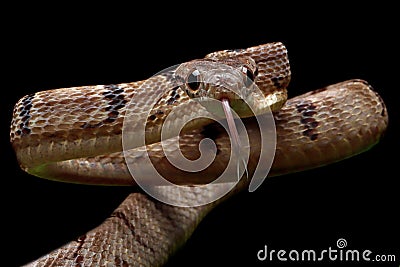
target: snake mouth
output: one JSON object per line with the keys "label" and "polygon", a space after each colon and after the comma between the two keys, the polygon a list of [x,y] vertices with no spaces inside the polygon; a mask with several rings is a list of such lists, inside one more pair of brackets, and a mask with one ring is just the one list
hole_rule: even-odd
{"label": "snake mouth", "polygon": [[224,86],[214,86],[213,88],[209,88],[208,92],[207,97],[211,97],[213,99],[220,101],[224,107],[229,107],[233,109],[237,113],[239,117],[244,118],[254,116],[252,110],[248,104],[253,102],[249,100],[250,95],[246,93],[244,88],[233,90],[235,89],[230,89]]}
{"label": "snake mouth", "polygon": [[228,103],[233,100],[240,99],[237,95],[231,92],[226,92],[222,91],[222,92],[215,93],[215,94],[214,98],[222,102],[228,102]]}
{"label": "snake mouth", "polygon": [[230,101],[244,99],[248,97],[246,93],[247,88],[245,88],[239,85],[235,85],[235,86],[228,84],[209,84],[204,92],[204,95],[211,98],[221,101],[224,99],[226,99]]}
{"label": "snake mouth", "polygon": [[[249,106],[246,100],[239,98],[234,98],[222,97],[218,99],[222,103],[223,107],[229,107],[235,111],[238,115],[240,118],[244,118],[251,117],[255,115],[253,111]],[[225,116],[227,116],[227,111],[225,111]]]}

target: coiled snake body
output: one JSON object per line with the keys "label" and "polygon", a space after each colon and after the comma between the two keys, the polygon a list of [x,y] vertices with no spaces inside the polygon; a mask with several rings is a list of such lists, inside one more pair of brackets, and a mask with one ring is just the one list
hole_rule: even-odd
{"label": "coiled snake body", "polygon": [[[144,81],[113,85],[86,86],[45,91],[25,96],[15,106],[11,128],[11,141],[21,167],[31,174],[45,178],[70,182],[96,184],[130,185],[134,184],[123,157],[121,139],[124,116],[131,97],[147,102],[153,91],[169,82],[169,75],[159,75]],[[270,176],[308,169],[331,163],[362,152],[378,142],[388,123],[387,111],[382,100],[366,81],[360,80],[351,80],[332,85],[286,100],[286,91],[290,78],[290,69],[285,46],[280,43],[272,43],[244,49],[218,51],[206,56],[205,60],[236,65],[263,90],[263,95],[274,113],[277,136],[276,152]],[[122,266],[159,266],[165,263],[170,255],[187,240],[203,217],[216,205],[247,186],[249,181],[242,179],[235,189],[223,198],[210,204],[193,208],[174,207],[161,203],[142,193],[132,193],[125,200],[101,225],[58,249],[32,262],[31,266],[97,266],[101,265]],[[188,178],[187,174],[172,169],[162,152],[159,141],[159,127],[173,108],[188,100],[189,96],[183,87],[175,87],[164,95],[152,110],[148,119],[150,137],[147,148],[154,164],[166,174],[173,173],[170,179],[177,184],[208,183],[225,167],[230,154],[230,141],[227,133],[215,124],[194,123],[180,135],[179,142],[182,153],[193,160],[200,155],[196,148],[200,141],[206,137],[214,140],[218,152],[213,165],[199,175],[194,174]],[[245,118],[245,122],[251,144],[250,160],[247,167],[249,173],[254,172],[259,150],[259,131],[254,118]],[[191,200],[205,197],[195,190],[182,197]],[[184,112],[197,112],[196,108]]]}

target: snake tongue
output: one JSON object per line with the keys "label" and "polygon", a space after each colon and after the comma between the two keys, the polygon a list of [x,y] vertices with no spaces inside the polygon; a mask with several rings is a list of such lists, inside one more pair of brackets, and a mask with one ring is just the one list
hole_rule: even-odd
{"label": "snake tongue", "polygon": [[238,131],[236,126],[231,108],[229,104],[229,100],[225,98],[224,97],[221,101],[227,122],[229,131],[229,135],[231,136],[231,144],[232,154],[237,160],[237,176],[238,180],[240,179],[241,167],[242,163],[244,168],[247,177],[248,175],[246,160],[243,157],[241,153],[242,147],[240,140]]}

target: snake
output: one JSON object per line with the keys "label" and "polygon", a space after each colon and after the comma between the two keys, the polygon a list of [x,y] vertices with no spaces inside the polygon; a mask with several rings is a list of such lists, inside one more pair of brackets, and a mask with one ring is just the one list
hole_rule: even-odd
{"label": "snake", "polygon": [[[191,120],[179,134],[179,149],[172,149],[171,154],[181,152],[186,158],[194,160],[200,156],[199,145],[204,138],[212,139],[216,147],[216,155],[213,163],[205,170],[188,174],[175,168],[169,162],[163,150],[169,147],[162,144],[160,137],[161,125],[167,122],[168,115],[175,116],[168,127],[175,128],[175,122],[203,109],[197,104],[190,104],[179,112],[173,114],[172,110],[207,94],[219,100],[228,99],[228,104],[242,117],[251,143],[247,172],[251,175],[255,171],[260,154],[260,129],[255,118],[243,105],[241,98],[246,97],[260,107],[255,113],[263,113],[269,108],[273,115],[276,129],[276,143],[274,159],[268,176],[276,176],[310,169],[333,163],[366,151],[379,142],[388,126],[388,113],[383,100],[367,81],[359,79],[343,81],[287,99],[291,72],[287,50],[283,43],[275,42],[242,49],[222,50],[208,54],[203,58],[183,63],[171,70],[137,82],[103,85],[83,86],[42,91],[23,96],[15,105],[10,129],[10,140],[21,168],[32,175],[56,181],[85,184],[137,186],[127,166],[130,161],[141,161],[140,157],[129,158],[123,153],[122,138],[125,115],[133,109],[133,114],[140,113],[154,98],[159,97],[146,117],[146,142],[143,147],[132,147],[132,150],[146,149],[154,165],[174,183],[188,186],[193,189],[178,196],[170,195],[188,202],[207,197],[207,192],[197,190],[197,186],[211,182],[225,169],[232,150],[230,133],[217,123],[205,119]],[[241,179],[233,189],[223,197],[211,203],[194,207],[178,207],[160,202],[139,189],[131,193],[103,223],[59,248],[27,264],[26,266],[161,266],[184,245],[204,217],[215,207],[248,187],[250,179]],[[251,93],[239,91],[239,97],[216,86],[208,86],[202,75],[202,66],[215,63],[222,64],[237,72],[239,90],[249,90],[248,84],[255,84],[262,92],[255,98]],[[128,105],[133,98],[141,107]]]}

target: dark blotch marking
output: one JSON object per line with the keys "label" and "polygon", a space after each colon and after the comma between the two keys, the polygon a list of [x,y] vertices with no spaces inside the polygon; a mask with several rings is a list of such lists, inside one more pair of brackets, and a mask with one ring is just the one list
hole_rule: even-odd
{"label": "dark blotch marking", "polygon": [[280,80],[283,80],[279,78],[282,78],[280,77],[275,77],[271,78],[271,80],[273,83],[275,87],[280,89],[282,86]]}
{"label": "dark blotch marking", "polygon": [[316,106],[314,104],[310,103],[306,103],[304,104],[300,104],[296,106],[297,111],[300,113],[305,111],[306,112],[310,112],[308,111],[316,109]]}
{"label": "dark blotch marking", "polygon": [[300,105],[296,105],[296,108],[299,113],[304,111],[308,109],[307,108],[309,104],[298,104]]}
{"label": "dark blotch marking", "polygon": [[[123,108],[125,105],[125,103],[122,103],[118,105],[113,109],[117,110]],[[125,101],[125,100],[124,99],[124,101]]]}
{"label": "dark blotch marking", "polygon": [[31,117],[28,115],[26,116],[25,116],[21,119],[24,123],[25,122]]}
{"label": "dark blotch marking", "polygon": [[108,101],[108,106],[103,110],[108,111],[109,111],[108,116],[107,118],[100,122],[95,124],[85,123],[80,127],[85,128],[95,128],[100,127],[105,124],[115,122],[118,117],[120,113],[118,110],[119,110],[125,107],[125,106],[128,101],[125,99],[124,90],[123,88],[119,88],[118,85],[110,84],[112,85],[105,85],[104,88],[106,91],[101,94],[105,97],[104,98]]}
{"label": "dark blotch marking", "polygon": [[125,91],[121,88],[119,88],[115,90],[114,89],[113,93],[118,95],[124,92]]}
{"label": "dark blotch marking", "polygon": [[317,107],[313,104],[310,104],[308,107],[308,109],[315,110],[316,108]]}
{"label": "dark blotch marking", "polygon": [[174,97],[170,97],[167,101],[166,103],[169,105],[171,105],[175,103],[176,99]]}
{"label": "dark blotch marking", "polygon": [[114,99],[110,101],[109,104],[112,109],[118,109],[115,107],[122,104],[125,104],[126,102],[125,100],[125,103],[124,102],[124,100],[121,101],[121,99]]}
{"label": "dark blotch marking", "polygon": [[300,122],[304,127],[304,132],[303,130],[302,134],[307,137],[312,141],[316,140],[318,137],[318,133],[316,129],[318,127],[319,123],[313,116],[318,112],[314,110],[318,107],[317,106],[311,103],[302,103],[304,104],[300,104],[296,105],[297,112],[301,113],[301,117]]}
{"label": "dark blotch marking", "polygon": [[117,118],[119,114],[119,112],[114,110],[112,110],[112,111],[108,113],[108,117],[111,118]]}
{"label": "dark blotch marking", "polygon": [[156,119],[156,115],[153,114],[149,116],[149,120],[154,121]]}
{"label": "dark blotch marking", "polygon": [[302,124],[308,124],[314,122],[316,122],[314,118],[310,117],[305,117],[307,118],[302,118],[301,121]]}
{"label": "dark blotch marking", "polygon": [[306,111],[301,114],[306,117],[311,117],[316,114],[318,113],[315,111]]}
{"label": "dark blotch marking", "polygon": [[26,127],[22,129],[22,135],[25,135],[30,134],[31,130],[32,129]]}
{"label": "dark blotch marking", "polygon": [[106,111],[113,110],[118,110],[124,107],[127,102],[127,100],[123,99],[115,99],[109,102],[109,107],[108,105],[105,109]]}
{"label": "dark blotch marking", "polygon": [[116,96],[112,94],[107,94],[106,93],[105,98],[110,98],[112,99]]}
{"label": "dark blotch marking", "polygon": [[[78,255],[75,259],[75,263],[77,264],[81,264],[83,262],[84,258],[82,255]],[[80,266],[82,265],[78,265],[76,266]]]}
{"label": "dark blotch marking", "polygon": [[178,86],[175,87],[171,89],[171,93],[170,96],[175,96],[177,93],[177,89],[180,87]]}
{"label": "dark blotch marking", "polygon": [[272,83],[273,83],[276,88],[280,89],[284,88],[283,84],[282,83],[284,79],[284,77],[280,76],[279,77],[275,77],[271,78]]}
{"label": "dark blotch marking", "polygon": [[170,97],[167,101],[166,103],[169,105],[170,105],[174,104],[177,100],[178,98],[179,100],[180,96],[177,92],[177,89],[180,87],[178,86],[175,87],[171,89]]}
{"label": "dark blotch marking", "polygon": [[99,127],[103,125],[103,121],[95,124],[91,124],[86,122],[85,123],[81,125],[81,128],[85,129],[90,128],[95,128]]}
{"label": "dark blotch marking", "polygon": [[314,121],[310,123],[309,122],[310,128],[316,128],[319,124],[320,123],[316,121]]}
{"label": "dark blotch marking", "polygon": [[121,257],[120,259],[117,255],[114,260],[114,266],[116,266],[129,267],[129,265],[125,260],[121,260]]}
{"label": "dark blotch marking", "polygon": [[313,141],[317,139],[318,135],[318,134],[314,132],[314,129],[308,129],[302,132],[303,135],[308,137]]}
{"label": "dark blotch marking", "polygon": [[16,132],[16,136],[17,135],[25,136],[31,133],[31,130],[28,125],[29,125],[29,119],[31,118],[30,111],[33,106],[32,103],[33,98],[35,94],[30,94],[26,96],[25,96],[22,101],[22,108],[21,106],[18,110],[19,112],[20,110],[19,117],[23,117],[21,119],[22,123],[20,123],[19,128]]}
{"label": "dark blotch marking", "polygon": [[75,263],[82,263],[84,258],[83,257],[82,255],[79,255],[79,251],[81,250],[86,239],[86,235],[81,235],[83,236],[77,237],[79,238],[75,241],[78,242],[78,245],[73,255],[73,256],[75,259]]}
{"label": "dark blotch marking", "polygon": [[[107,118],[102,122],[107,123],[111,123],[115,121],[116,119],[117,118],[113,118],[109,117]],[[101,123],[100,127],[102,125]]]}
{"label": "dark blotch marking", "polygon": [[303,135],[306,136],[310,136],[311,135],[313,130],[312,129],[308,129],[304,131],[303,130]]}

